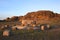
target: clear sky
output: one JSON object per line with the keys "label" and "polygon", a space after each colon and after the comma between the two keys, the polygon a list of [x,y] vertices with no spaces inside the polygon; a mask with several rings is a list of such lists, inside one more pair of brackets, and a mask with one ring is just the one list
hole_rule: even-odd
{"label": "clear sky", "polygon": [[41,10],[50,10],[55,12],[60,13],[60,0],[0,0],[0,19],[3,19],[7,17],[17,16],[24,15],[28,12],[36,11]]}

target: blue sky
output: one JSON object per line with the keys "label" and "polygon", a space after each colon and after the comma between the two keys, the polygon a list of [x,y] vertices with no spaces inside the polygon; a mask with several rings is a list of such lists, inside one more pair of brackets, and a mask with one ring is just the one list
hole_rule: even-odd
{"label": "blue sky", "polygon": [[6,17],[19,16],[24,15],[28,12],[36,11],[41,10],[50,10],[55,12],[60,13],[60,0],[0,0],[0,19],[5,19]]}

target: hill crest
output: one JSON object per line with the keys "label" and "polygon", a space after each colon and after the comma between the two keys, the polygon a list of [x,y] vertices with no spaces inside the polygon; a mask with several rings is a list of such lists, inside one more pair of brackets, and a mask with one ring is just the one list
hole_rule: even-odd
{"label": "hill crest", "polygon": [[[59,19],[60,18],[60,14],[57,13],[55,13],[53,11],[49,11],[49,10],[41,10],[41,11],[36,11],[36,12],[29,12],[26,15],[23,16],[14,16],[10,18],[6,18],[6,21],[10,20],[9,21],[12,21],[13,20],[13,21],[19,21],[19,20],[49,20],[49,19],[54,19],[55,18],[55,19],[58,18]],[[8,20],[7,19],[8,19]]]}

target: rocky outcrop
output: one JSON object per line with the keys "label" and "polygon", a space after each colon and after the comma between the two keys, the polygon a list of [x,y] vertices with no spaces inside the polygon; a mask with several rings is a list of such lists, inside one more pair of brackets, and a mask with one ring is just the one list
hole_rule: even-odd
{"label": "rocky outcrop", "polygon": [[47,23],[54,24],[52,23],[56,24],[54,23],[60,23],[59,19],[60,21],[60,14],[56,13],[52,12],[54,11],[45,10],[41,10],[41,11],[32,12],[28,12],[26,15],[22,16],[14,16],[10,18],[9,17],[5,20],[8,21],[16,21],[29,20],[33,20],[37,22],[38,23]]}
{"label": "rocky outcrop", "polygon": [[51,11],[38,11],[36,12],[30,12],[25,15],[23,19],[28,19],[32,20],[30,19],[34,20],[37,19],[35,20],[39,19],[37,20],[42,19],[47,18],[45,19],[49,18],[53,18],[57,15],[55,14]]}

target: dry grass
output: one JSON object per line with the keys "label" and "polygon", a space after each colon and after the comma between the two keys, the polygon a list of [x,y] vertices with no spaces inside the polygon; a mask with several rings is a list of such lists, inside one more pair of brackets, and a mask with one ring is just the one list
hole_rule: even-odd
{"label": "dry grass", "polygon": [[[8,37],[4,37],[0,36],[0,40],[60,40],[60,30],[56,29],[57,30],[53,29],[55,30],[42,31],[38,30],[21,30],[11,31],[12,34]],[[0,33],[0,35],[1,35],[1,34]]]}

